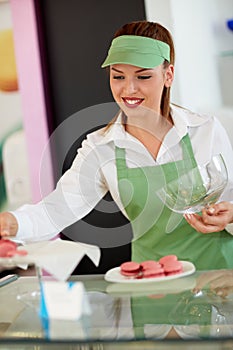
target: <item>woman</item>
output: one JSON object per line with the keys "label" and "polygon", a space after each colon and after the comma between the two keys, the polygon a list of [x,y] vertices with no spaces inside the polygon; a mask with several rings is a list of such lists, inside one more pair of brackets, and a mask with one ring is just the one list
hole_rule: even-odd
{"label": "woman", "polygon": [[[23,240],[38,240],[51,238],[67,226],[85,216],[108,191],[132,225],[134,236],[132,243],[132,260],[139,261],[150,259],[158,259],[162,256],[172,253],[178,255],[180,260],[190,260],[200,269],[233,268],[233,240],[226,226],[233,221],[233,206],[230,202],[233,198],[233,163],[232,150],[226,132],[216,118],[196,114],[177,106],[170,104],[170,90],[174,77],[174,46],[170,33],[161,24],[143,21],[126,24],[117,31],[107,57],[102,66],[109,68],[111,92],[120,109],[120,114],[106,127],[88,135],[69,170],[63,175],[54,191],[41,202],[35,205],[26,205],[12,213],[2,213],[0,217],[1,236],[14,235]],[[156,195],[156,191],[167,182],[176,178],[186,170],[195,168],[199,164],[206,164],[215,154],[221,153],[228,168],[229,182],[221,198],[221,210],[216,209],[216,214],[211,211],[204,210],[202,216],[194,215],[183,216],[171,212]]]}

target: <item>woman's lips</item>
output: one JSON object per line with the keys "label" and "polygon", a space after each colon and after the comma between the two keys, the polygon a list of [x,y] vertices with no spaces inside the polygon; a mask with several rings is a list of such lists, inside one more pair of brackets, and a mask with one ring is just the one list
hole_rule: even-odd
{"label": "woman's lips", "polygon": [[121,99],[123,100],[123,101],[126,106],[130,108],[135,108],[139,106],[143,101],[145,99],[139,98],[132,98],[126,97]]}

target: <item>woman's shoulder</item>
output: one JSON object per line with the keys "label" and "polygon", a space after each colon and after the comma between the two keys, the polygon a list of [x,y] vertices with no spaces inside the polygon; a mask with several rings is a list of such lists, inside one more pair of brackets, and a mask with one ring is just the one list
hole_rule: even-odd
{"label": "woman's shoulder", "polygon": [[108,128],[105,127],[107,126],[102,126],[104,127],[100,127],[95,130],[88,133],[87,133],[86,137],[84,141],[90,144],[92,144],[96,146],[99,145],[105,144],[112,140],[114,137],[114,135],[112,135],[112,130],[113,126],[111,126]]}
{"label": "woman's shoulder", "polygon": [[115,139],[120,139],[125,137],[125,130],[122,124],[121,119],[120,117],[119,117],[112,121],[108,124],[95,129],[95,130],[87,134],[87,138],[86,139],[90,142],[94,142],[96,146],[97,145],[106,144],[110,142],[117,140]]}
{"label": "woman's shoulder", "polygon": [[86,142],[90,143],[97,144],[103,139],[104,135],[104,127],[100,127],[98,128],[90,131],[86,133],[86,135],[83,139],[84,142],[86,143]]}
{"label": "woman's shoulder", "polygon": [[198,126],[207,123],[216,123],[218,122],[216,117],[212,114],[203,112],[197,112],[179,105],[173,104],[171,106],[172,115],[176,117],[184,118],[190,126]]}

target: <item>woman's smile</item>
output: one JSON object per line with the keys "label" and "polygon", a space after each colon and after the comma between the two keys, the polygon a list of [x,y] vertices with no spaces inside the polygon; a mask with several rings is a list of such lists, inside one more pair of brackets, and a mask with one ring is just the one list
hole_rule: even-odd
{"label": "woman's smile", "polygon": [[122,97],[122,99],[126,107],[133,108],[137,108],[144,100],[143,98],[129,97]]}

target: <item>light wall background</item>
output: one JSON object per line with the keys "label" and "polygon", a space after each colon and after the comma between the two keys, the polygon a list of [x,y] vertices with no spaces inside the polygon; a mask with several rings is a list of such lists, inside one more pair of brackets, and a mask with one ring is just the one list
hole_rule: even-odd
{"label": "light wall background", "polygon": [[[22,111],[20,95],[19,91],[15,91],[7,92],[0,90],[0,141],[3,136],[11,130],[13,126],[22,122]],[[0,31],[14,28],[13,27],[10,6],[9,2],[5,1],[0,3]]]}
{"label": "light wall background", "polygon": [[233,109],[233,32],[228,29],[226,23],[227,19],[233,18],[233,0],[167,0],[163,1],[159,0],[145,0],[146,10],[148,20],[157,21],[164,25],[170,30],[173,35],[176,49],[176,74],[172,97],[175,102],[180,104],[195,111],[218,111],[224,109]]}
{"label": "light wall background", "polygon": [[[0,1],[0,30],[1,40],[0,55],[4,56],[9,58],[1,60],[0,74],[1,78],[0,91],[0,159],[3,166],[3,174],[0,175],[4,182],[1,182],[0,195],[0,210],[13,207],[19,205],[25,201],[31,201],[29,170],[28,165],[28,157],[25,140],[23,126],[23,115],[20,92],[17,86],[18,77],[13,74],[14,68],[7,62],[14,62],[15,55],[14,50],[8,49],[11,47],[12,39],[10,35],[13,31],[12,15],[9,1]],[[12,59],[7,56],[11,51]],[[5,84],[10,85],[5,88]]]}

